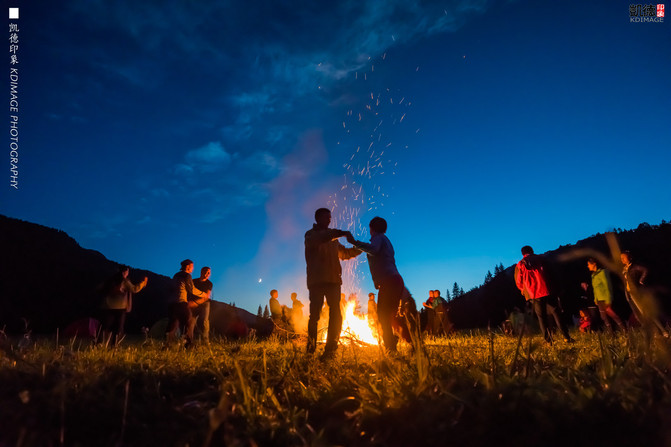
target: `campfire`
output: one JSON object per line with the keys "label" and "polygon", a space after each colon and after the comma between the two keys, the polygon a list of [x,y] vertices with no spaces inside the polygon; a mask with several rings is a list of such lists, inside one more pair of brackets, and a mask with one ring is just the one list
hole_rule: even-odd
{"label": "campfire", "polygon": [[[340,336],[340,342],[346,345],[353,344],[360,344],[378,345],[379,343],[377,328],[377,322],[369,322],[367,314],[361,314],[356,312],[357,302],[353,300],[349,300],[346,304],[343,314],[343,319],[342,330]],[[326,342],[326,332],[325,328],[321,331],[320,342]]]}

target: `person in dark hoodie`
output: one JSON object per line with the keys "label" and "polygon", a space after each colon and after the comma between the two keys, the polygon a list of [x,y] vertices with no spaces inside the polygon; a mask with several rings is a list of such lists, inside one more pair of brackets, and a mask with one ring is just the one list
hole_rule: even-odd
{"label": "person in dark hoodie", "polygon": [[528,302],[530,302],[537,316],[541,332],[548,343],[552,343],[552,336],[547,326],[547,318],[548,314],[554,318],[558,328],[562,332],[565,342],[572,343],[573,341],[570,336],[566,325],[562,320],[557,308],[548,302],[550,292],[547,282],[545,262],[541,256],[535,254],[531,246],[525,246],[520,250],[524,258],[517,263],[514,278],[517,286]]}
{"label": "person in dark hoodie", "polygon": [[305,233],[305,250],[307,285],[309,293],[310,309],[308,328],[307,353],[311,354],[315,352],[316,348],[319,316],[325,299],[329,307],[329,320],[326,344],[322,359],[326,360],[334,356],[342,327],[342,315],[340,309],[340,300],[342,280],[342,269],[339,260],[346,260],[357,256],[362,252],[356,248],[345,248],[337,239],[348,234],[346,231],[328,228],[331,222],[331,213],[329,209],[321,208],[315,211],[315,223],[311,229]]}

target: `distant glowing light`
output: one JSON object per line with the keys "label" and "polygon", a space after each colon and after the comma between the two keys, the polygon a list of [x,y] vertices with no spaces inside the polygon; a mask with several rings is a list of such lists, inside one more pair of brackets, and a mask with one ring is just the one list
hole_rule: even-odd
{"label": "distant glowing light", "polygon": [[262,283],[262,278],[259,278],[258,281],[258,283]]}

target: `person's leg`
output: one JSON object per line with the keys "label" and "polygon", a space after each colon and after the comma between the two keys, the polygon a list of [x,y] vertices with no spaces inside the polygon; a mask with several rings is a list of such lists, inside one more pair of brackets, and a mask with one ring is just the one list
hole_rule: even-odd
{"label": "person's leg", "polygon": [[613,330],[608,317],[608,311],[609,307],[607,303],[602,301],[597,301],[596,303],[598,307],[601,319],[606,327],[609,333],[613,334]]}
{"label": "person's leg", "polygon": [[551,336],[547,328],[547,316],[546,297],[530,300],[532,304],[535,313],[536,313],[541,333],[546,341],[551,342],[552,340]]}
{"label": "person's leg", "polygon": [[626,329],[626,328],[624,324],[620,318],[617,314],[612,308],[612,306],[607,306],[605,311],[609,317],[613,319],[613,320],[624,333]]}
{"label": "person's leg", "polygon": [[625,296],[635,318],[639,323],[640,325],[642,322],[642,314],[640,309],[635,299],[631,294],[630,292],[625,292]]}
{"label": "person's leg", "polygon": [[428,308],[426,309],[427,319],[427,330],[426,332],[430,335],[434,336],[436,335],[435,324],[435,313],[434,309],[430,309]]}
{"label": "person's leg", "polygon": [[386,349],[391,352],[395,352],[398,339],[393,332],[391,323],[398,309],[403,290],[403,279],[399,276],[395,276],[388,279],[380,285],[378,297],[378,316],[382,332],[382,336]]}
{"label": "person's leg", "polygon": [[447,319],[447,315],[445,311],[442,307],[442,305],[441,304],[441,308],[436,310],[437,315],[440,326],[439,327],[439,334],[446,336],[448,335],[450,331],[449,324]]}
{"label": "person's leg", "polygon": [[401,334],[405,341],[412,346],[413,352],[415,348],[415,342],[420,342],[421,336],[418,329],[419,327],[419,315],[416,308],[416,304],[411,297],[402,303],[402,311],[403,315],[401,319],[403,322],[403,327],[407,329]]}
{"label": "person's leg", "polygon": [[127,313],[125,309],[120,309],[117,317],[118,321],[117,332],[116,337],[115,344],[118,344],[125,334],[124,332],[126,315]]}
{"label": "person's leg", "polygon": [[340,284],[327,284],[324,288],[325,297],[329,307],[329,322],[328,327],[327,340],[325,348],[325,352],[332,352],[337,349],[339,338],[342,328],[342,316],[340,308],[340,297],[341,289]]}
{"label": "person's leg", "polygon": [[195,324],[196,326],[196,319],[194,318],[190,308],[185,302],[182,307],[184,326],[184,332],[186,343],[185,341],[185,346],[189,347],[193,343]]}
{"label": "person's leg", "polygon": [[200,306],[202,308],[200,316],[202,326],[201,333],[202,340],[206,343],[209,343],[210,325],[210,302],[209,300]]}
{"label": "person's leg", "polygon": [[169,333],[170,333],[169,339],[174,337],[178,326],[187,343],[190,343],[192,338],[192,331],[191,322],[195,321],[192,317],[190,309],[188,308],[188,304],[184,302],[179,302],[174,305],[174,318],[176,322],[171,325]]}
{"label": "person's leg", "polygon": [[105,309],[103,314],[102,335],[102,343],[108,343],[111,337],[113,324],[114,324],[114,315],[112,309]]}
{"label": "person's leg", "polygon": [[115,346],[119,337],[120,317],[122,310],[118,309],[111,309],[110,312],[111,317],[110,322],[110,330],[109,339],[108,343],[113,346]]}
{"label": "person's leg", "polygon": [[[648,331],[648,327],[652,328],[653,324],[658,329],[660,333],[666,337],[670,335],[658,317],[658,310],[655,302],[654,301],[646,300],[646,295],[639,295],[628,292],[626,295],[629,301],[632,310],[643,328],[648,332],[648,336],[652,335]],[[642,309],[648,309],[647,313]],[[643,304],[647,301],[647,306]]]}
{"label": "person's leg", "polygon": [[561,313],[559,309],[549,303],[549,301],[546,301],[546,308],[547,308],[546,312],[551,315],[552,315],[554,319],[558,329],[560,330],[566,341],[572,341],[566,325],[561,317]]}
{"label": "person's leg", "polygon": [[309,290],[309,308],[310,310],[308,324],[308,337],[306,349],[308,353],[314,353],[316,349],[318,330],[318,324],[324,301],[324,291],[322,287],[313,286]]}
{"label": "person's leg", "polygon": [[178,312],[178,303],[173,303],[170,307],[169,318],[168,323],[166,327],[166,342],[169,343],[175,340],[177,330],[180,326],[180,322]]}

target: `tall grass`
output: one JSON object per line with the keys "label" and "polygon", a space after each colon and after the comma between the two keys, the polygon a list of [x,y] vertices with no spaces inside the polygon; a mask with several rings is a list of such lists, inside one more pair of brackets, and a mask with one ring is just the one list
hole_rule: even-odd
{"label": "tall grass", "polygon": [[492,445],[594,445],[664,445],[671,441],[671,427],[663,423],[671,414],[670,341],[656,335],[649,339],[639,332],[611,336],[602,334],[575,334],[577,343],[546,345],[539,336],[510,337],[491,331],[414,341],[415,346],[401,345],[401,355],[389,358],[377,347],[341,346],[335,360],[324,363],[304,353],[304,342],[275,339],[229,342],[221,340],[193,350],[166,349],[159,343],[127,340],[115,349],[81,340],[65,340],[54,350],[54,339],[39,340],[21,352],[7,339],[0,354],[0,445],[182,445]]}

